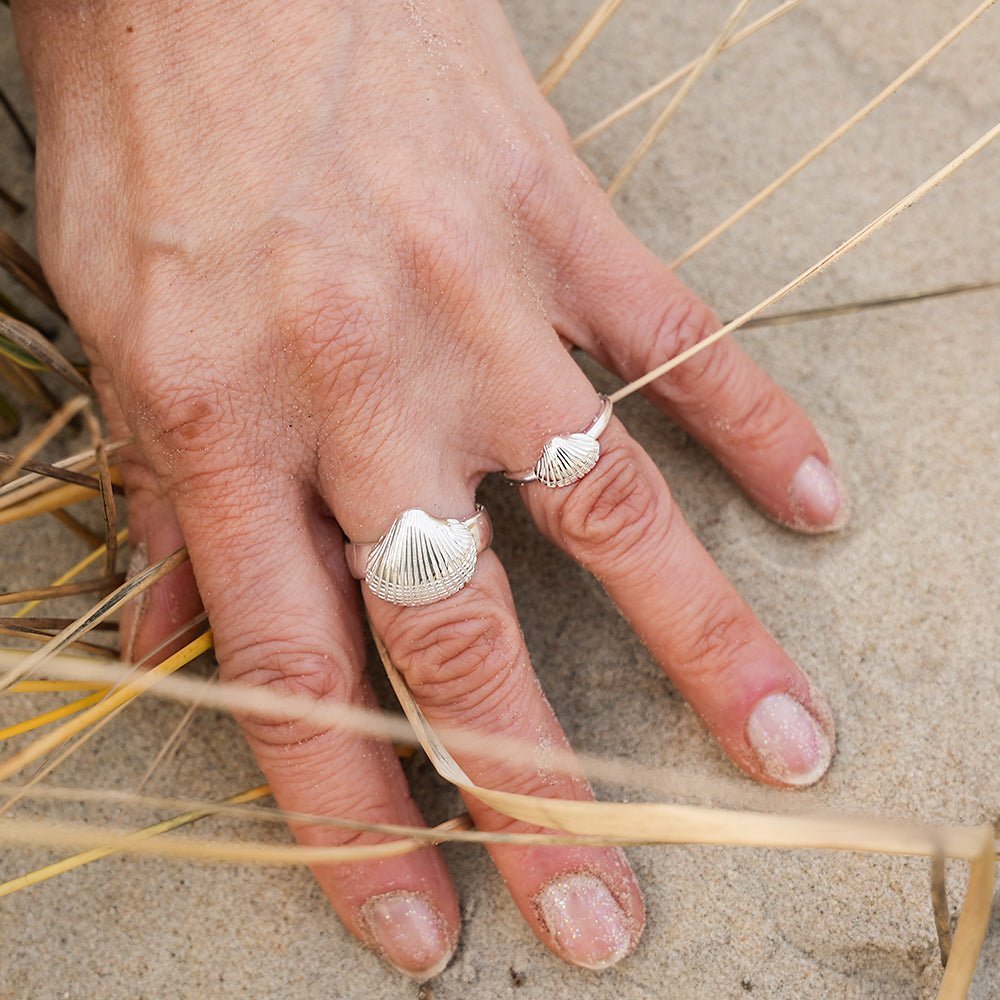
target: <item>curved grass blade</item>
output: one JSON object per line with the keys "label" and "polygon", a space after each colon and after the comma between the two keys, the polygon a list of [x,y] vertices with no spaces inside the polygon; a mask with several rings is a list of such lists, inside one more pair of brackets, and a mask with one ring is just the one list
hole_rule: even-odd
{"label": "curved grass blade", "polygon": [[0,314],[0,345],[7,357],[24,366],[47,369],[60,376],[77,390],[88,396],[94,396],[93,387],[47,338],[29,325],[4,314]]}
{"label": "curved grass blade", "polygon": [[63,315],[38,263],[5,229],[0,228],[0,266],[51,310],[59,316]]}

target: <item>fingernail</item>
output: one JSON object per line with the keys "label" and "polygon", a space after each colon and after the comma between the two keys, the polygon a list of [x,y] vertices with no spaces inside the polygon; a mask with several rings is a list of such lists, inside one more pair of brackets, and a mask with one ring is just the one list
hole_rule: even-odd
{"label": "fingernail", "polygon": [[567,959],[578,966],[594,970],[605,969],[615,964],[629,952],[632,941],[631,927],[629,919],[603,881],[592,875],[574,874],[559,878],[548,884],[535,898],[544,924]]}
{"label": "fingernail", "polygon": [[790,499],[797,521],[808,527],[826,529],[832,529],[840,526],[845,508],[843,493],[837,477],[827,465],[815,456],[808,456],[801,464],[793,476],[790,486]]}
{"label": "fingernail", "polygon": [[[121,654],[123,661],[129,663],[133,661],[136,638],[148,605],[150,591],[148,588],[134,598],[130,606],[126,605],[129,618],[121,640]],[[131,579],[147,568],[149,564],[148,551],[145,542],[139,542],[132,550],[126,571],[126,579]]]}
{"label": "fingernail", "polygon": [[832,748],[828,738],[816,720],[798,701],[785,693],[775,693],[765,697],[758,702],[748,719],[746,731],[748,741],[758,756],[763,770],[771,777],[787,785],[806,786],[818,781],[827,770],[832,758]]}
{"label": "fingernail", "polygon": [[429,901],[421,895],[404,892],[392,892],[369,899],[361,910],[362,920],[374,939],[378,951],[395,967],[408,975],[421,980],[432,978],[444,969],[451,957],[453,947],[448,938],[445,921]]}

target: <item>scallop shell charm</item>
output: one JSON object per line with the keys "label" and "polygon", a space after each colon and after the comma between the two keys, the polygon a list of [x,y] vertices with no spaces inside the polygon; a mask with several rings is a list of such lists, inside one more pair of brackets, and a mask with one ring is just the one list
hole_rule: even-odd
{"label": "scallop shell charm", "polygon": [[421,606],[433,603],[460,591],[470,580],[475,571],[478,553],[476,537],[467,524],[455,519],[439,519],[419,509],[411,509],[400,515],[380,541],[370,550],[364,575],[365,581],[372,594],[391,603],[407,606]]}
{"label": "scallop shell charm", "polygon": [[600,442],[588,433],[575,433],[570,435],[553,437],[545,445],[541,455],[534,468],[534,473],[538,480],[549,487],[561,487],[569,485],[581,479],[595,467],[600,455]]}

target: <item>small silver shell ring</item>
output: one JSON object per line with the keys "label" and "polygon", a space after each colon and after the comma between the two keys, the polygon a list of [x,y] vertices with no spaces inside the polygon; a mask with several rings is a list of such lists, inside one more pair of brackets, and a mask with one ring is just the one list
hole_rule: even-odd
{"label": "small silver shell ring", "polygon": [[444,599],[460,591],[474,575],[479,553],[489,547],[493,537],[490,517],[484,507],[478,505],[475,513],[465,520],[435,517],[420,509],[410,509],[400,514],[380,540],[374,543],[346,543],[345,552],[348,567],[355,579],[363,579],[372,595],[391,603],[411,607],[428,605]]}
{"label": "small silver shell ring", "polygon": [[613,405],[608,397],[600,395],[601,409],[594,421],[582,432],[553,437],[544,445],[541,455],[531,470],[504,474],[509,481],[519,485],[538,481],[549,487],[556,488],[567,486],[580,480],[595,467],[600,456],[599,438],[611,420]]}

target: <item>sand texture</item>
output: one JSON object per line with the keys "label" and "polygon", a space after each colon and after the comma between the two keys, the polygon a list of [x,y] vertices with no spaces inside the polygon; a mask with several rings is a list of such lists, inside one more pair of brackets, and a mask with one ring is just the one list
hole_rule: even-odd
{"label": "sand texture", "polygon": [[[850,524],[836,536],[797,537],[760,516],[709,456],[636,396],[616,411],[658,463],[694,529],[770,630],[824,690],[838,719],[838,754],[827,779],[805,794],[759,793],[728,763],[592,579],[539,538],[511,488],[492,482],[483,488],[541,682],[577,748],[664,770],[686,781],[691,801],[977,824],[1000,818],[1000,677],[998,673],[1000,374],[996,290],[739,334],[742,344],[800,401],[824,433],[854,503]],[[444,848],[463,901],[464,933],[453,964],[421,995],[441,1000],[608,997],[695,1000],[933,997],[941,976],[925,861],[840,854],[692,847],[643,847],[628,851],[645,891],[649,924],[637,954],[603,975],[570,969],[534,940],[480,849]],[[305,871],[111,858],[0,901],[0,998],[416,998],[419,990],[349,938]],[[972,0],[917,4],[901,0],[813,0],[719,60],[703,77],[616,204],[624,218],[656,253],[669,260],[834,128],[971,9]],[[727,318],[756,303],[887,207],[993,125],[1000,105],[1000,11],[993,10],[930,69],[743,223],[684,266],[682,276]],[[990,148],[912,211],[784,304],[799,309],[1000,278],[1000,146]],[[574,133],[704,49],[729,12],[731,0],[631,0],[552,97]],[[62,784],[133,789],[184,710],[151,700],[129,709],[54,776]],[[179,755],[151,781],[149,792],[217,799],[260,780],[233,721],[206,710],[197,715]],[[0,529],[2,590],[47,582],[84,553],[83,544],[52,520]],[[594,0],[509,0],[507,7],[534,69],[543,70]],[[605,182],[664,103],[663,98],[588,146],[584,158]],[[420,755],[406,764],[427,820],[440,821],[460,808]],[[1000,919],[994,917],[971,997],[1000,998]],[[28,161],[4,120],[2,185],[29,201]],[[289,839],[280,828],[211,821],[194,829],[200,835]],[[0,876],[10,878],[53,858],[48,852],[3,848]],[[25,99],[3,10],[3,80],[22,107]],[[98,811],[104,821],[139,827],[155,817],[109,806]],[[948,867],[953,911],[965,891],[963,866]],[[21,813],[79,818],[83,808],[31,806]],[[31,222],[3,210],[3,224],[27,240]],[[4,723],[25,716],[24,701],[3,700]],[[602,389],[615,383],[593,368]]]}

